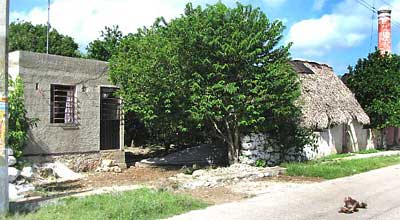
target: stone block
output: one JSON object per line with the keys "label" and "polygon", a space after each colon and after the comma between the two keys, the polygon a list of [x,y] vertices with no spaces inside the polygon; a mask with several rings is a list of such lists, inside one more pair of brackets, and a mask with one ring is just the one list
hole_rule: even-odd
{"label": "stone block", "polygon": [[27,179],[31,179],[33,176],[33,168],[31,167],[24,167],[21,172],[21,176],[22,176]]}
{"label": "stone block", "polygon": [[10,182],[9,187],[9,200],[11,201],[15,201],[19,199],[23,198],[23,196],[18,194],[18,192],[17,188],[15,184],[11,184]]}
{"label": "stone block", "polygon": [[20,175],[20,171],[17,169],[13,167],[8,167],[8,172],[9,182],[11,183],[15,181]]}
{"label": "stone block", "polygon": [[248,135],[244,136],[243,136],[241,140],[242,142],[243,143],[247,143],[251,141],[251,137]]}
{"label": "stone block", "polygon": [[113,160],[102,160],[101,162],[101,166],[102,168],[109,167],[113,167],[115,163],[115,161]]}
{"label": "stone block", "polygon": [[16,158],[13,156],[8,156],[8,166],[15,166],[17,162]]}
{"label": "stone block", "polygon": [[254,150],[256,148],[256,144],[252,143],[254,142],[249,142],[247,143],[242,143],[242,149],[247,150]]}
{"label": "stone block", "polygon": [[12,149],[10,148],[6,148],[7,154],[9,156],[14,156],[14,153]]}

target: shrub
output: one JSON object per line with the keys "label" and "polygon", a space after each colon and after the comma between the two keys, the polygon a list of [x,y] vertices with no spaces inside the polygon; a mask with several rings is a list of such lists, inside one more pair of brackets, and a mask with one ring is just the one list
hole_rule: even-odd
{"label": "shrub", "polygon": [[21,157],[23,148],[27,140],[29,127],[36,123],[37,119],[31,119],[26,116],[26,111],[24,103],[24,89],[22,80],[18,76],[14,81],[9,79],[9,85],[10,89],[9,94],[9,123],[8,146],[14,151],[14,155],[17,159]]}

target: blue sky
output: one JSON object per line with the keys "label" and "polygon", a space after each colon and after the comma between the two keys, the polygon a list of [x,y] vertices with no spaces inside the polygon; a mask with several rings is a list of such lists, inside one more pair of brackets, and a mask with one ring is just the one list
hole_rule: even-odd
{"label": "blue sky", "polygon": [[[291,52],[293,58],[310,60],[328,64],[333,67],[336,73],[340,75],[346,72],[348,65],[354,65],[358,58],[366,56],[377,44],[377,17],[365,5],[377,8],[387,4],[393,9],[392,18],[394,22],[392,29],[392,50],[396,53],[400,53],[400,0],[242,0],[242,4],[251,4],[262,9],[270,19],[279,19],[283,21],[286,27],[282,43],[293,42]],[[187,1],[178,0],[56,0],[51,0],[51,25],[60,32],[72,36],[79,44],[82,51],[89,42],[99,37],[100,32],[104,27],[118,24],[124,33],[134,32],[139,27],[150,25],[156,17],[163,16],[169,19],[180,15]],[[47,0],[10,0],[10,19],[13,21],[18,19],[32,22],[36,24],[46,22],[47,16]],[[214,3],[218,0],[193,0],[192,3],[202,5]],[[227,4],[234,7],[236,1],[232,0],[221,0]]]}

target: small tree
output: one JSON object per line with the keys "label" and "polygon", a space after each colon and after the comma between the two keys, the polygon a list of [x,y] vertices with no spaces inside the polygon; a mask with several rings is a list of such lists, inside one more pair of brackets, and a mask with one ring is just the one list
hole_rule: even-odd
{"label": "small tree", "polygon": [[346,83],[353,92],[359,102],[371,119],[371,127],[379,129],[386,128],[391,126],[400,127],[400,57],[394,54],[392,55],[387,54],[383,55],[378,50],[369,54],[367,58],[359,59],[354,67],[349,66],[349,75]]}
{"label": "small tree", "polygon": [[[136,112],[148,126],[155,126],[167,134],[191,133],[197,128],[228,144],[230,162],[238,161],[242,136],[251,132],[266,132],[278,140],[281,147],[288,148],[290,145],[281,141],[291,139],[280,136],[281,131],[285,130],[287,122],[296,123],[301,110],[293,104],[300,94],[299,79],[289,64],[289,45],[279,45],[284,27],[280,21],[270,22],[261,10],[239,4],[231,9],[220,3],[203,8],[199,7],[195,8],[188,4],[182,16],[167,23],[161,17],[152,27],[139,30],[137,34],[131,35],[122,40],[118,54],[111,59],[111,80],[118,84],[127,109]],[[287,137],[293,137],[300,133],[293,132]]]}
{"label": "small tree", "polygon": [[97,39],[92,42],[90,42],[87,48],[88,54],[88,58],[93,59],[101,60],[104,61],[108,61],[111,57],[116,51],[119,44],[123,36],[122,32],[119,30],[119,26],[118,25],[116,26],[111,27],[113,28],[107,27],[105,27],[105,30],[101,31],[101,39]]}
{"label": "small tree", "polygon": [[[349,74],[347,77],[346,82],[348,86],[353,92],[359,102],[371,119],[371,128],[381,129],[382,135],[383,137],[383,129],[389,127],[400,127],[400,58],[398,55],[382,54],[377,50],[374,52],[369,54],[367,58],[359,59],[357,63],[354,67],[349,66]],[[382,144],[385,145],[384,141]]]}
{"label": "small tree", "polygon": [[23,82],[18,76],[14,81],[10,79],[9,82],[10,91],[9,94],[9,124],[8,145],[14,152],[14,156],[17,158],[21,157],[22,155],[23,148],[27,140],[28,136],[28,131],[30,126],[34,125],[37,119],[30,119],[26,116],[26,112],[24,102],[24,93]]}

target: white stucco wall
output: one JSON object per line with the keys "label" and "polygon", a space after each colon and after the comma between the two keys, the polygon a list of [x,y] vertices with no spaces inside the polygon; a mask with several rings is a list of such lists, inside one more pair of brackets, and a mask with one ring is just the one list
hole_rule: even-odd
{"label": "white stucco wall", "polygon": [[[314,133],[317,143],[316,142],[317,147],[313,148],[312,146],[305,146],[303,152],[303,156],[308,159],[314,159],[333,154],[351,152],[368,149],[373,149],[375,145],[374,146],[372,131],[369,129],[364,129],[362,125],[356,121],[354,121],[347,124],[343,124]],[[271,163],[272,164],[277,164],[280,158],[269,143],[265,135],[257,134],[253,134],[245,137],[242,140],[242,150],[243,162],[250,164],[254,164],[256,160],[261,159]],[[285,159],[290,159],[298,160],[299,157],[289,154]]]}

